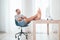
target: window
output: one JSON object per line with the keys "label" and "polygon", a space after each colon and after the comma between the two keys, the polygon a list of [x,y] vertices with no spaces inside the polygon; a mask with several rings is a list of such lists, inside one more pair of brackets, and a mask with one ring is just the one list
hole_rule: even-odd
{"label": "window", "polygon": [[50,4],[49,0],[33,0],[33,13],[36,13],[38,8],[40,8],[42,13],[42,19],[45,19],[46,17],[47,10],[49,10],[49,2]]}

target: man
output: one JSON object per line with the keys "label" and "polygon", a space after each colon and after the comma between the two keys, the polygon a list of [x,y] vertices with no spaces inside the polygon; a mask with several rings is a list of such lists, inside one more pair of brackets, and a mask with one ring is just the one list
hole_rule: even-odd
{"label": "man", "polygon": [[40,20],[41,18],[41,12],[40,8],[39,8],[36,15],[32,16],[28,18],[22,14],[21,15],[21,10],[17,9],[16,10],[17,15],[15,15],[15,19],[21,27],[22,26],[28,25],[28,23],[29,23],[33,20]]}

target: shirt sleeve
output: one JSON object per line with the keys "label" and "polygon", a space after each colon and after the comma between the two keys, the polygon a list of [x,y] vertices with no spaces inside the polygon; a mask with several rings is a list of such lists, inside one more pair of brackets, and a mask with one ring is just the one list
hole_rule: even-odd
{"label": "shirt sleeve", "polygon": [[21,13],[21,17],[24,17],[23,13],[22,15]]}
{"label": "shirt sleeve", "polygon": [[19,19],[18,18],[17,14],[16,16],[15,14],[15,20]]}

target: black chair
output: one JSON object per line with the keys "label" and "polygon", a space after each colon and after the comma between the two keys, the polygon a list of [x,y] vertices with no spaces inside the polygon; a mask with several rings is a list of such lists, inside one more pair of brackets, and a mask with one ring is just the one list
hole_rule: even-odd
{"label": "black chair", "polygon": [[[23,32],[22,27],[27,27],[27,25],[23,26],[20,26],[16,20],[15,19],[15,24],[21,28],[21,32],[19,32],[15,34],[15,38],[19,38],[17,39],[20,40],[20,37],[23,33],[25,35],[27,40],[28,40],[28,33],[30,32]],[[17,35],[18,35],[18,36],[17,37]]]}

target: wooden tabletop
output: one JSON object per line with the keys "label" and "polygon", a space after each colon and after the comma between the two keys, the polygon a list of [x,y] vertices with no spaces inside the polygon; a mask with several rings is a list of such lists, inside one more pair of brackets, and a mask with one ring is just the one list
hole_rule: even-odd
{"label": "wooden tabletop", "polygon": [[33,23],[60,23],[60,20],[35,20],[37,21],[33,21]]}

